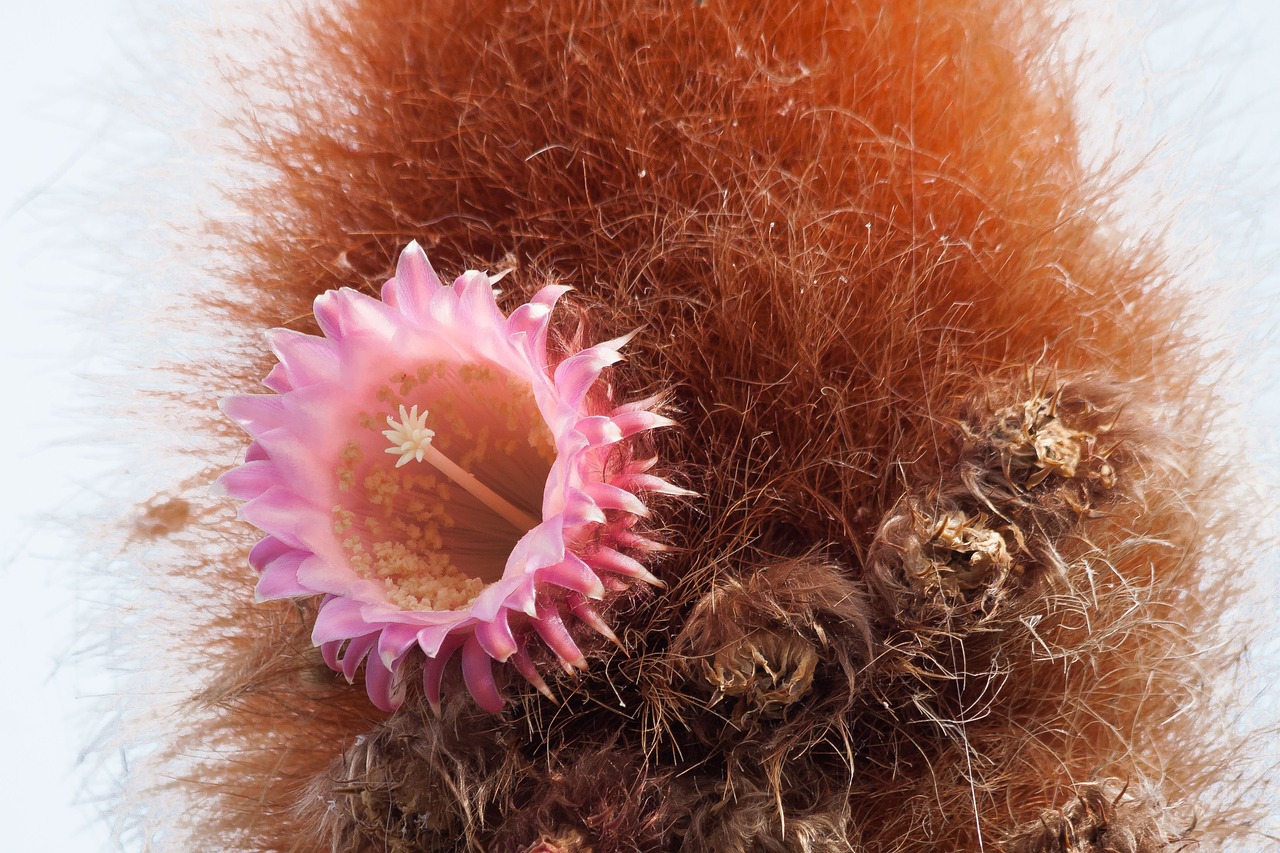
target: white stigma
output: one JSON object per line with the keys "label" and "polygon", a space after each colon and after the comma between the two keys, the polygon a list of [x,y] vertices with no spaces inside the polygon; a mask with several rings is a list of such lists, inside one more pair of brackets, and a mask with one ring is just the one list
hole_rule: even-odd
{"label": "white stigma", "polygon": [[419,415],[416,404],[408,411],[402,404],[399,408],[400,421],[389,415],[386,420],[391,429],[383,431],[383,435],[389,440],[392,446],[387,448],[385,452],[401,456],[396,463],[397,469],[414,459],[421,462],[435,435],[434,431],[426,427],[427,411],[425,410]]}

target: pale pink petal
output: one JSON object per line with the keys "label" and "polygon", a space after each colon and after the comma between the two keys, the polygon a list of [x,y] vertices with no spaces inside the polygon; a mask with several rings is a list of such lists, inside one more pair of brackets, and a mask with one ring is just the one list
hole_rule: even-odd
{"label": "pale pink petal", "polygon": [[442,283],[419,244],[414,240],[401,253],[398,260],[395,277],[384,286],[382,294],[385,302],[397,308],[410,318],[420,321],[427,319],[427,306],[432,296],[442,288]]}
{"label": "pale pink petal", "polygon": [[291,550],[271,561],[264,569],[255,588],[255,599],[259,602],[283,598],[304,596],[316,593],[298,580],[298,570],[302,562],[313,557],[308,551]]}
{"label": "pale pink petal", "polygon": [[333,597],[323,604],[318,612],[312,635],[312,642],[317,645],[336,640],[347,639],[363,635],[370,627],[361,615],[361,604],[357,601],[339,597]]}
{"label": "pale pink petal", "polygon": [[598,482],[584,484],[583,490],[600,508],[625,511],[643,517],[650,513],[644,503],[632,492],[607,483]]}
{"label": "pale pink petal", "polygon": [[365,679],[366,689],[370,699],[376,707],[385,712],[392,713],[398,708],[402,701],[402,691],[396,689],[396,681],[393,669],[385,665],[377,655],[370,655],[367,660]]}
{"label": "pale pink petal", "polygon": [[568,553],[564,561],[554,566],[548,567],[539,572],[539,579],[595,599],[602,598],[604,591],[603,586],[599,578],[588,565],[575,555]]}
{"label": "pale pink petal", "polygon": [[581,597],[570,595],[566,600],[575,616],[607,639],[621,647],[621,643],[615,634],[591,604]]}
{"label": "pale pink petal", "polygon": [[270,488],[282,484],[277,465],[272,461],[263,460],[246,463],[225,473],[215,481],[215,487],[224,494],[240,500],[251,500],[261,495]]}
{"label": "pale pink petal", "polygon": [[500,711],[505,703],[497,688],[493,671],[493,660],[473,637],[464,643],[462,650],[462,670],[466,686],[481,708],[492,713]]}
{"label": "pale pink petal", "polygon": [[476,625],[474,631],[476,640],[488,655],[493,659],[500,662],[505,662],[517,649],[517,644],[512,632],[505,612],[500,612],[492,622],[481,622]]}
{"label": "pale pink petal", "polygon": [[340,670],[349,683],[353,680],[360,664],[367,658],[379,639],[379,632],[374,632],[363,636],[351,639],[342,650],[340,661]]}
{"label": "pale pink petal", "polygon": [[554,702],[555,698],[545,680],[541,677],[532,661],[524,651],[520,650],[513,655],[510,660],[520,674],[543,695]]}
{"label": "pale pink petal", "polygon": [[225,414],[249,433],[256,436],[281,426],[287,422],[284,398],[280,395],[236,395],[223,399],[220,403],[220,407]]}
{"label": "pale pink petal", "polygon": [[586,661],[579,648],[571,637],[555,605],[550,603],[539,605],[538,617],[533,623],[535,630],[551,650],[563,661],[567,668],[586,669]]}
{"label": "pale pink petal", "polygon": [[601,570],[623,575],[637,579],[653,585],[662,586],[662,582],[644,568],[642,564],[633,558],[605,546],[601,546],[583,559],[590,565]]}
{"label": "pale pink petal", "polygon": [[613,419],[625,438],[645,431],[665,427],[673,426],[676,422],[671,419],[651,411],[639,410],[614,414]]}
{"label": "pale pink petal", "polygon": [[377,648],[379,656],[387,667],[392,667],[398,659],[402,657],[409,648],[416,643],[418,630],[416,626],[400,624],[386,625],[378,636]]}

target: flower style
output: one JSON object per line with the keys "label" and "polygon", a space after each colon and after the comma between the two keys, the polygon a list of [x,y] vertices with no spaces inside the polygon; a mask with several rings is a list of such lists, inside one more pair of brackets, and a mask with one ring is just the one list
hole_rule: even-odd
{"label": "flower style", "polygon": [[234,396],[223,401],[223,411],[253,437],[244,463],[219,479],[226,493],[245,502],[239,515],[268,534],[251,550],[250,563],[261,573],[256,592],[260,600],[323,595],[312,636],[329,666],[351,679],[365,660],[367,693],[378,707],[392,712],[401,700],[398,669],[414,645],[425,653],[424,686],[431,705],[438,706],[444,666],[459,651],[465,684],[480,706],[494,712],[503,706],[492,665],[508,661],[537,688],[550,694],[525,648],[526,638],[536,633],[568,669],[587,666],[564,621],[570,613],[610,639],[616,638],[591,602],[633,580],[659,583],[633,555],[661,548],[632,530],[647,510],[638,493],[692,494],[648,473],[654,461],[634,458],[629,438],[673,422],[654,411],[655,400],[614,407],[600,373],[621,358],[625,337],[567,354],[552,368],[548,353],[548,327],[553,306],[568,287],[549,285],[506,317],[496,304],[495,278],[473,270],[444,286],[416,242],[409,244],[379,300],[347,288],[322,294],[314,304],[322,338],[277,328],[268,337],[279,362],[263,382],[276,394]]}

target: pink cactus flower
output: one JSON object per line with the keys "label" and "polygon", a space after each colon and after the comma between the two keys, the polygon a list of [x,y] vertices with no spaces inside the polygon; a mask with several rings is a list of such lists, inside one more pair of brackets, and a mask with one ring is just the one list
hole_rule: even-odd
{"label": "pink cactus flower", "polygon": [[330,667],[352,679],[363,661],[369,698],[381,709],[392,712],[402,700],[401,664],[415,645],[425,654],[424,685],[429,702],[438,707],[444,665],[460,650],[464,682],[480,706],[494,712],[503,707],[493,663],[509,662],[538,689],[548,693],[525,648],[528,638],[539,636],[567,668],[587,666],[564,621],[569,615],[614,638],[592,601],[635,580],[658,583],[635,557],[660,546],[632,532],[637,519],[648,512],[638,493],[692,494],[648,473],[653,461],[633,457],[631,436],[673,423],[653,410],[654,400],[615,407],[600,373],[619,359],[626,337],[563,355],[553,369],[548,353],[548,327],[553,306],[568,287],[549,285],[506,317],[498,307],[493,287],[497,279],[473,270],[444,286],[416,242],[408,245],[379,300],[347,288],[318,296],[314,306],[322,338],[277,328],[268,337],[279,362],[263,381],[275,394],[232,396],[222,410],[253,437],[244,463],[218,481],[228,495],[245,501],[239,515],[267,534],[250,553],[260,600],[323,595],[312,636]]}

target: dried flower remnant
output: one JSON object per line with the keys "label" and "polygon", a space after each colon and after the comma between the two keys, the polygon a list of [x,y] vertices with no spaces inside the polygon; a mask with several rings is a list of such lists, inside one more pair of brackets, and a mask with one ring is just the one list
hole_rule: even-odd
{"label": "dried flower remnant", "polygon": [[971,517],[957,511],[943,512],[937,519],[921,519],[929,531],[927,538],[915,539],[904,555],[906,571],[930,589],[946,597],[967,596],[978,590],[993,592],[1003,587],[1011,574],[1019,570],[1011,555],[1004,535],[988,526],[990,520],[980,515]]}
{"label": "dried flower remnant", "polygon": [[1178,842],[1191,842],[1190,831],[1174,832],[1164,826],[1168,821],[1164,806],[1152,795],[1135,795],[1129,787],[1114,780],[1077,785],[1077,796],[1060,809],[1046,809],[1037,821],[1018,828],[999,848],[1006,853],[1156,853],[1176,849],[1173,845]]}
{"label": "dried flower remnant", "polygon": [[[1031,490],[1053,475],[1068,479],[1076,477],[1081,464],[1092,454],[1097,437],[1094,433],[1074,429],[1059,416],[1059,403],[1063,388],[1059,387],[1050,394],[1043,387],[1027,400],[996,411],[990,441],[1000,454],[1003,472],[1009,483]],[[1109,488],[1115,485],[1115,472],[1103,459],[1096,473],[1105,487]]]}
{"label": "dried flower remnant", "polygon": [[411,648],[425,653],[424,686],[430,703],[438,705],[444,665],[460,651],[464,681],[481,706],[494,712],[503,706],[491,663],[509,661],[537,688],[547,690],[525,649],[526,627],[538,635],[566,667],[585,667],[585,659],[566,628],[562,607],[608,637],[613,634],[589,600],[603,598],[606,578],[657,582],[632,554],[656,547],[629,530],[648,511],[638,492],[688,493],[649,473],[654,461],[635,458],[629,438],[672,422],[653,410],[653,400],[615,407],[597,385],[603,369],[619,360],[626,337],[567,354],[552,368],[547,341],[552,307],[568,288],[550,284],[508,316],[499,311],[493,287],[497,279],[473,270],[444,286],[415,242],[405,249],[380,301],[347,288],[318,296],[314,310],[324,337],[274,329],[269,338],[280,361],[264,382],[276,394],[232,396],[222,408],[254,438],[244,463],[219,480],[229,495],[246,501],[239,514],[268,534],[251,552],[250,561],[262,574],[256,591],[261,600],[324,594],[312,635],[329,666],[351,679],[365,660],[368,695],[385,711],[399,705],[396,673]]}
{"label": "dried flower remnant", "polygon": [[818,658],[817,651],[813,645],[794,633],[762,629],[741,638],[717,651],[712,660],[702,662],[706,680],[716,689],[711,702],[716,703],[723,697],[733,697],[739,700],[734,712],[734,717],[741,717],[748,713],[756,713],[765,718],[780,714],[788,706],[803,698],[811,689]]}

